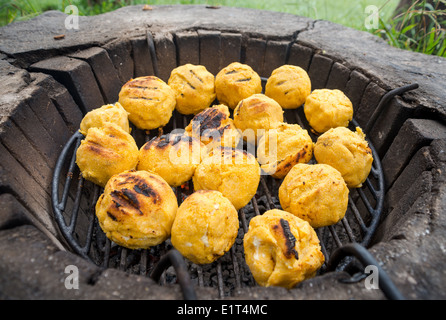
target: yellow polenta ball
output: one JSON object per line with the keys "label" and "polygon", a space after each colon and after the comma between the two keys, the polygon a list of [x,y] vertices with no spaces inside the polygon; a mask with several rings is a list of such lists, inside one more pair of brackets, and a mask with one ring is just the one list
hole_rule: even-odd
{"label": "yellow polenta ball", "polygon": [[257,139],[268,129],[277,128],[283,121],[283,110],[277,102],[263,94],[255,94],[240,101],[234,111],[234,123],[237,128],[242,131],[243,139],[252,143],[255,144]]}
{"label": "yellow polenta ball", "polygon": [[271,75],[268,79],[265,88],[265,94],[275,100],[285,109],[295,109],[301,106],[305,101],[307,97],[311,92],[311,81],[306,71],[300,67],[292,65],[283,65],[273,71]]}
{"label": "yellow polenta ball", "polygon": [[230,117],[230,113],[228,107],[223,104],[219,104],[206,109],[195,115],[189,124],[185,129],[186,134],[201,140],[208,148],[210,150],[213,148],[221,146],[232,147],[236,148],[241,140],[241,136],[240,132],[236,127],[233,121]]}
{"label": "yellow polenta ball", "polygon": [[172,244],[184,257],[197,264],[208,264],[213,262],[226,253],[233,245],[237,236],[239,227],[238,213],[230,201],[217,191],[205,190],[200,190],[195,192],[185,199],[178,209],[176,217],[172,227],[171,240]]}
{"label": "yellow polenta ball", "polygon": [[328,89],[319,89],[313,91],[306,99],[304,107],[304,113],[311,127],[317,132],[322,133],[332,128],[338,127],[340,126],[347,127],[353,116],[353,107],[349,98],[341,91],[337,89],[332,90]]}
{"label": "yellow polenta ball", "polygon": [[253,155],[239,149],[225,147],[213,149],[206,158],[205,157],[196,169],[193,178],[194,190],[215,190],[219,191],[227,198],[228,198],[237,210],[245,206],[252,198],[256,193],[260,180],[260,167],[257,161]]}
{"label": "yellow polenta ball", "polygon": [[112,177],[107,183],[103,193],[99,198],[95,206],[96,214],[101,228],[108,238],[119,245],[132,249],[145,249],[160,244],[170,236],[172,226],[178,207],[177,199],[171,187],[158,175],[145,171],[125,171]]}
{"label": "yellow polenta ball", "polygon": [[237,62],[233,62],[224,68],[216,75],[215,82],[215,88],[218,101],[228,106],[233,110],[241,100],[262,91],[261,80],[260,76],[248,65]]}
{"label": "yellow polenta ball", "polygon": [[171,74],[168,80],[168,85],[174,90],[176,97],[176,110],[182,114],[188,115],[191,114],[195,114],[210,106],[216,97],[214,76],[205,67],[201,65],[185,64],[172,70]]}
{"label": "yellow polenta ball", "polygon": [[138,157],[138,148],[134,139],[130,134],[114,123],[107,122],[100,128],[93,127],[88,130],[85,139],[81,143],[76,152],[76,163],[85,179],[91,181],[100,186],[104,187],[108,180],[114,175],[127,170],[131,170],[136,168]]}
{"label": "yellow polenta ball", "polygon": [[340,172],[348,187],[353,188],[361,187],[364,182],[367,178],[370,172],[373,161],[372,153],[365,138],[365,135],[358,126],[354,132],[344,127],[338,127],[327,131],[318,138],[314,148],[314,152],[315,158],[318,163],[322,163],[330,165],[335,168]]}
{"label": "yellow polenta ball", "polygon": [[84,135],[86,135],[89,128],[94,127],[101,127],[107,122],[112,122],[118,125],[125,131],[129,133],[131,132],[129,125],[128,115],[127,111],[123,108],[119,102],[118,103],[105,105],[99,108],[89,111],[83,118],[80,125],[80,132]]}
{"label": "yellow polenta ball", "polygon": [[300,163],[306,163],[311,160],[313,153],[313,142],[307,131],[297,124],[282,123],[275,129],[268,129],[260,139],[257,148],[257,157],[262,169],[267,173],[278,179],[283,179],[295,164]]}
{"label": "yellow polenta ball", "polygon": [[286,176],[279,188],[279,200],[283,210],[287,211],[304,220],[309,222],[313,228],[317,228],[334,224],[341,220],[347,211],[349,190],[342,177],[339,171],[328,165],[324,164],[318,164],[312,165],[299,163],[294,166]]}
{"label": "yellow polenta ball", "polygon": [[278,286],[291,289],[303,280],[313,277],[323,264],[325,258],[321,251],[320,243],[316,233],[309,223],[287,212],[277,209],[273,209],[251,219],[248,231],[243,238],[244,250],[246,262],[257,283],[262,286]]}
{"label": "yellow polenta ball", "polygon": [[196,168],[206,153],[206,147],[198,140],[190,136],[179,134],[168,134],[153,138],[147,142],[140,148],[138,156],[138,162],[137,169],[150,171],[158,174],[170,185],[174,187],[180,186],[191,179],[194,173]]}
{"label": "yellow polenta ball", "polygon": [[133,79],[124,84],[119,93],[119,102],[129,114],[129,119],[138,129],[149,130],[154,129],[165,125],[169,122],[176,104],[176,97],[174,91],[163,81],[157,77],[153,76],[146,76]]}

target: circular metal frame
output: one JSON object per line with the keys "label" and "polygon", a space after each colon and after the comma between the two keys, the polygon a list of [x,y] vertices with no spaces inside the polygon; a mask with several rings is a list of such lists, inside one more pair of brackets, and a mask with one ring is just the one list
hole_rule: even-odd
{"label": "circular metal frame", "polygon": [[[95,202],[101,193],[101,188],[95,185],[88,200],[90,202],[87,207],[88,223],[83,246],[75,231],[80,209],[84,194],[84,181],[76,164],[76,151],[84,137],[81,133],[75,132],[64,147],[57,161],[52,182],[52,205],[55,219],[64,238],[75,253],[90,261],[105,267],[109,265],[108,259],[100,260],[92,258],[90,250],[93,242],[105,242],[100,249],[105,252],[105,256],[110,256],[111,244],[98,225],[94,210]],[[346,215],[338,224],[322,228],[316,230],[321,241],[322,250],[328,262],[334,251],[338,250],[346,244],[354,243],[365,248],[369,245],[379,223],[384,201],[384,177],[379,155],[366,134],[367,140],[374,159],[369,176],[361,188],[357,188],[349,194],[348,209]],[[272,193],[267,186],[266,179],[262,176],[259,191],[268,198],[267,208],[279,207],[274,202]],[[413,87],[403,89],[399,88],[392,91],[383,97],[380,109],[396,94],[400,94],[406,90],[411,90]],[[295,121],[286,121],[299,123],[302,127],[309,128],[301,111],[294,111]],[[249,222],[242,207],[239,212],[242,227],[246,233]],[[125,265],[127,250],[120,247],[121,253],[121,265]],[[257,214],[261,214],[258,208],[258,201],[254,198],[251,203]],[[360,126],[353,118],[349,127]],[[321,269],[320,273],[328,271],[327,262]],[[141,266],[141,274],[147,274],[146,266]],[[77,185],[73,185],[76,170],[78,174]],[[178,254],[168,253],[174,256],[174,262],[178,262]],[[231,256],[236,260],[234,247],[231,251]],[[217,270],[221,276],[221,265],[217,263]],[[235,270],[239,268],[237,261],[233,261]],[[156,269],[155,275],[158,279],[160,267]],[[66,207],[69,198],[72,202],[70,208]],[[370,128],[374,125],[369,121],[366,127]],[[219,288],[220,296],[224,295],[223,289]],[[223,282],[219,275],[219,285]],[[182,125],[188,122],[183,118]],[[313,139],[318,138],[311,134]],[[65,169],[66,175],[62,176]],[[147,255],[145,250],[142,255]],[[178,127],[174,122],[174,128]],[[67,224],[66,218],[70,218]],[[236,282],[240,285],[240,279]],[[164,260],[163,265],[167,265]]]}

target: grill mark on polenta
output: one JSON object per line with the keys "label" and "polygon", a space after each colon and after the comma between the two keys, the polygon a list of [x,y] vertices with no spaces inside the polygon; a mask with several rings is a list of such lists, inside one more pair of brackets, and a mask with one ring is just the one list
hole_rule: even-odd
{"label": "grill mark on polenta", "polygon": [[106,212],[108,217],[110,217],[113,221],[117,221],[116,215],[115,217],[111,212],[108,211]]}
{"label": "grill mark on polenta", "polygon": [[[113,190],[111,193],[111,197],[117,200],[125,201],[125,203],[136,209],[139,213],[141,215],[143,215],[143,213],[140,209],[140,204],[138,200],[138,199],[133,191],[127,188],[123,188],[120,190]],[[122,202],[118,203],[122,206],[123,206]]]}
{"label": "grill mark on polenta", "polygon": [[128,88],[134,88],[146,90],[145,89],[153,90],[157,90],[159,88],[157,87],[146,86],[140,85],[130,84],[129,83]]}
{"label": "grill mark on polenta", "polygon": [[190,70],[191,74],[196,78],[202,83],[204,83],[204,81],[192,70]]}
{"label": "grill mark on polenta", "polygon": [[159,195],[154,189],[143,182],[139,182],[139,183],[134,185],[133,190],[139,194],[141,194],[145,196],[145,197],[149,197],[153,198],[154,203],[156,204],[159,199]]}
{"label": "grill mark on polenta", "polygon": [[205,130],[210,129],[219,129],[223,121],[227,118],[226,114],[220,112],[218,109],[210,108],[198,114],[193,118],[193,122],[194,126],[193,131],[195,133],[197,132],[196,125],[194,125],[198,122],[200,126],[200,135],[202,135]]}
{"label": "grill mark on polenta", "polygon": [[142,99],[146,100],[159,102],[160,100],[156,98],[142,97],[129,97],[129,99],[133,99],[135,100]]}
{"label": "grill mark on polenta", "polygon": [[251,81],[252,78],[250,77],[247,78],[239,79],[234,82],[247,82]]}
{"label": "grill mark on polenta", "polygon": [[234,74],[240,72],[237,70],[232,70],[227,72],[226,71],[225,75],[229,75]]}
{"label": "grill mark on polenta", "polygon": [[285,257],[289,259],[290,259],[292,255],[298,260],[299,258],[297,250],[295,249],[296,241],[297,241],[290,229],[289,222],[281,217],[280,221],[280,225],[275,225],[274,224],[273,229],[277,232],[281,231],[283,236],[285,239],[286,252],[284,252]]}

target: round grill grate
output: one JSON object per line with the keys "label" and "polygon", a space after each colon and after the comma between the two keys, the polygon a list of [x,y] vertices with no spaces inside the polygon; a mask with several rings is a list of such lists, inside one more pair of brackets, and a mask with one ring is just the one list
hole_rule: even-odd
{"label": "round grill grate", "polygon": [[[99,266],[106,268],[116,268],[129,273],[148,276],[155,270],[162,257],[168,255],[172,248],[169,240],[155,247],[143,250],[131,250],[114,244],[107,238],[100,228],[95,215],[95,204],[103,190],[95,184],[83,179],[75,162],[76,151],[83,138],[81,133],[75,132],[65,145],[57,161],[52,182],[52,203],[55,219],[65,240],[75,253]],[[230,296],[235,289],[257,285],[256,284],[244,260],[243,245],[243,236],[247,232],[250,219],[270,209],[281,208],[277,194],[281,181],[263,174],[256,194],[249,204],[238,211],[240,224],[239,233],[235,243],[229,252],[215,262],[208,265],[197,265],[185,259],[185,266],[193,284],[199,286],[217,287],[220,297]],[[354,243],[368,248],[379,222],[384,200],[384,177],[379,156],[367,136],[366,137],[374,157],[372,168],[368,178],[361,188],[350,190],[348,208],[344,218],[335,225],[316,229],[325,257],[326,263],[317,274],[322,274],[333,267],[327,268],[331,257],[337,250],[348,244]],[[298,124],[308,130],[314,142],[318,138],[311,131],[303,112],[303,107],[295,110],[286,110],[284,116],[286,122]],[[174,111],[172,118],[163,130],[168,131],[185,127],[193,116],[184,116]],[[147,133],[132,127],[132,133],[139,147],[160,132]],[[180,282],[175,272],[168,269],[161,275],[158,268],[156,277],[162,284]],[[184,186],[174,189],[180,204],[193,190],[192,181]],[[377,109],[379,111],[394,96],[412,88],[412,87],[395,89],[386,94]],[[350,124],[350,129],[354,129],[359,124],[353,119]],[[346,268],[349,259],[346,260],[338,269]],[[374,124],[369,122],[365,128],[369,129]]]}

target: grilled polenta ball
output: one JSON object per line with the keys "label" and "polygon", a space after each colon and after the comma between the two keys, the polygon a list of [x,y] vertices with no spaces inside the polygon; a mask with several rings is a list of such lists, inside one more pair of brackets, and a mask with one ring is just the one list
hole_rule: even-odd
{"label": "grilled polenta ball", "polygon": [[174,91],[163,81],[157,77],[152,76],[134,78],[123,85],[119,94],[119,102],[129,114],[129,119],[137,128],[145,130],[151,130],[166,125],[170,119],[176,103],[176,99]]}
{"label": "grilled polenta ball", "polygon": [[311,92],[311,81],[306,71],[300,67],[292,65],[283,65],[282,67],[276,68],[268,79],[265,88],[265,94],[275,100],[285,109],[295,109],[304,104],[307,97]]}
{"label": "grilled polenta ball", "polygon": [[173,246],[186,258],[197,264],[208,264],[213,262],[226,253],[233,245],[237,236],[239,227],[238,213],[230,201],[217,191],[205,190],[200,190],[195,192],[185,199],[178,209],[176,217],[172,227],[171,240]]}
{"label": "grilled polenta ball", "polygon": [[215,79],[215,88],[218,101],[228,106],[233,110],[241,100],[262,91],[261,80],[260,76],[248,65],[237,62],[233,62],[221,70],[220,70]]}
{"label": "grilled polenta ball", "polygon": [[237,210],[245,206],[252,198],[256,193],[260,180],[260,166],[253,155],[239,149],[224,147],[212,150],[202,161],[196,169],[193,178],[194,190],[215,190],[219,191],[227,198],[228,198]]}
{"label": "grilled polenta ball", "polygon": [[373,161],[372,153],[365,138],[365,135],[359,127],[356,127],[356,131],[354,132],[347,128],[343,127],[338,127],[327,131],[318,138],[314,148],[314,154],[317,162],[327,164],[338,170],[341,174],[349,188],[354,188],[361,187],[363,183],[369,175]]}
{"label": "grilled polenta ball", "polygon": [[114,175],[127,170],[135,169],[138,161],[138,148],[134,139],[130,134],[114,123],[106,122],[99,128],[93,127],[88,129],[86,137],[82,140],[80,145],[76,152],[76,162],[82,174],[85,179],[91,181],[100,186],[104,187],[108,180]]}
{"label": "grilled polenta ball", "polygon": [[273,209],[251,219],[248,231],[243,238],[244,250],[246,262],[254,278],[259,285],[264,286],[278,286],[290,289],[297,285],[301,281],[313,277],[324,262],[324,256],[321,251],[320,243],[316,233],[309,223],[287,212],[277,209]]}
{"label": "grilled polenta ball", "polygon": [[313,228],[317,228],[334,224],[341,220],[344,216],[348,205],[348,198],[349,190],[341,175],[337,170],[330,166],[325,164],[317,164],[313,165],[298,163],[288,172],[279,189],[279,200],[283,210],[287,211],[304,220],[309,222]]}
{"label": "grilled polenta ball", "polygon": [[198,140],[190,136],[179,134],[169,134],[156,137],[144,144],[140,149],[138,156],[138,162],[137,169],[150,171],[158,174],[171,186],[175,187],[180,186],[192,178],[196,168],[206,153],[206,147]]}
{"label": "grilled polenta ball", "polygon": [[121,246],[132,249],[145,249],[159,244],[166,240],[171,234],[171,229],[178,207],[177,199],[172,189],[159,175],[145,171],[127,171],[113,176],[106,185],[103,193],[97,201],[95,209],[100,227],[109,239]]}
{"label": "grilled polenta ball", "polygon": [[128,115],[127,111],[123,108],[119,102],[118,103],[105,105],[99,108],[89,111],[83,118],[80,125],[80,132],[84,135],[86,135],[89,128],[94,127],[101,127],[107,122],[112,122],[118,125],[125,131],[129,133],[131,132],[129,125]]}
{"label": "grilled polenta ball", "polygon": [[283,179],[295,164],[300,163],[306,163],[311,160],[313,152],[313,143],[307,131],[296,124],[281,123],[276,129],[268,129],[260,139],[257,149],[257,157],[262,169],[267,173],[278,179]]}
{"label": "grilled polenta ball", "polygon": [[168,80],[168,85],[174,90],[176,97],[176,110],[182,114],[188,115],[191,114],[195,114],[210,106],[215,99],[216,95],[215,90],[214,76],[202,65],[185,64],[172,70],[170,77]]}
{"label": "grilled polenta ball", "polygon": [[338,127],[340,126],[347,127],[353,116],[353,107],[349,98],[341,91],[337,89],[332,90],[328,89],[319,89],[313,91],[306,99],[304,106],[304,113],[311,127],[318,133],[322,133],[332,128]]}
{"label": "grilled polenta ball", "polygon": [[255,94],[240,101],[234,111],[234,123],[236,127],[242,131],[243,139],[252,143],[255,144],[257,140],[266,130],[278,127],[283,121],[283,109],[276,101],[263,94]]}
{"label": "grilled polenta ball", "polygon": [[194,117],[186,128],[185,127],[186,134],[201,140],[208,148],[209,150],[218,146],[237,147],[241,139],[241,133],[235,126],[233,121],[230,117],[229,109],[226,105],[222,104],[218,105],[215,105],[202,111],[196,115]]}

